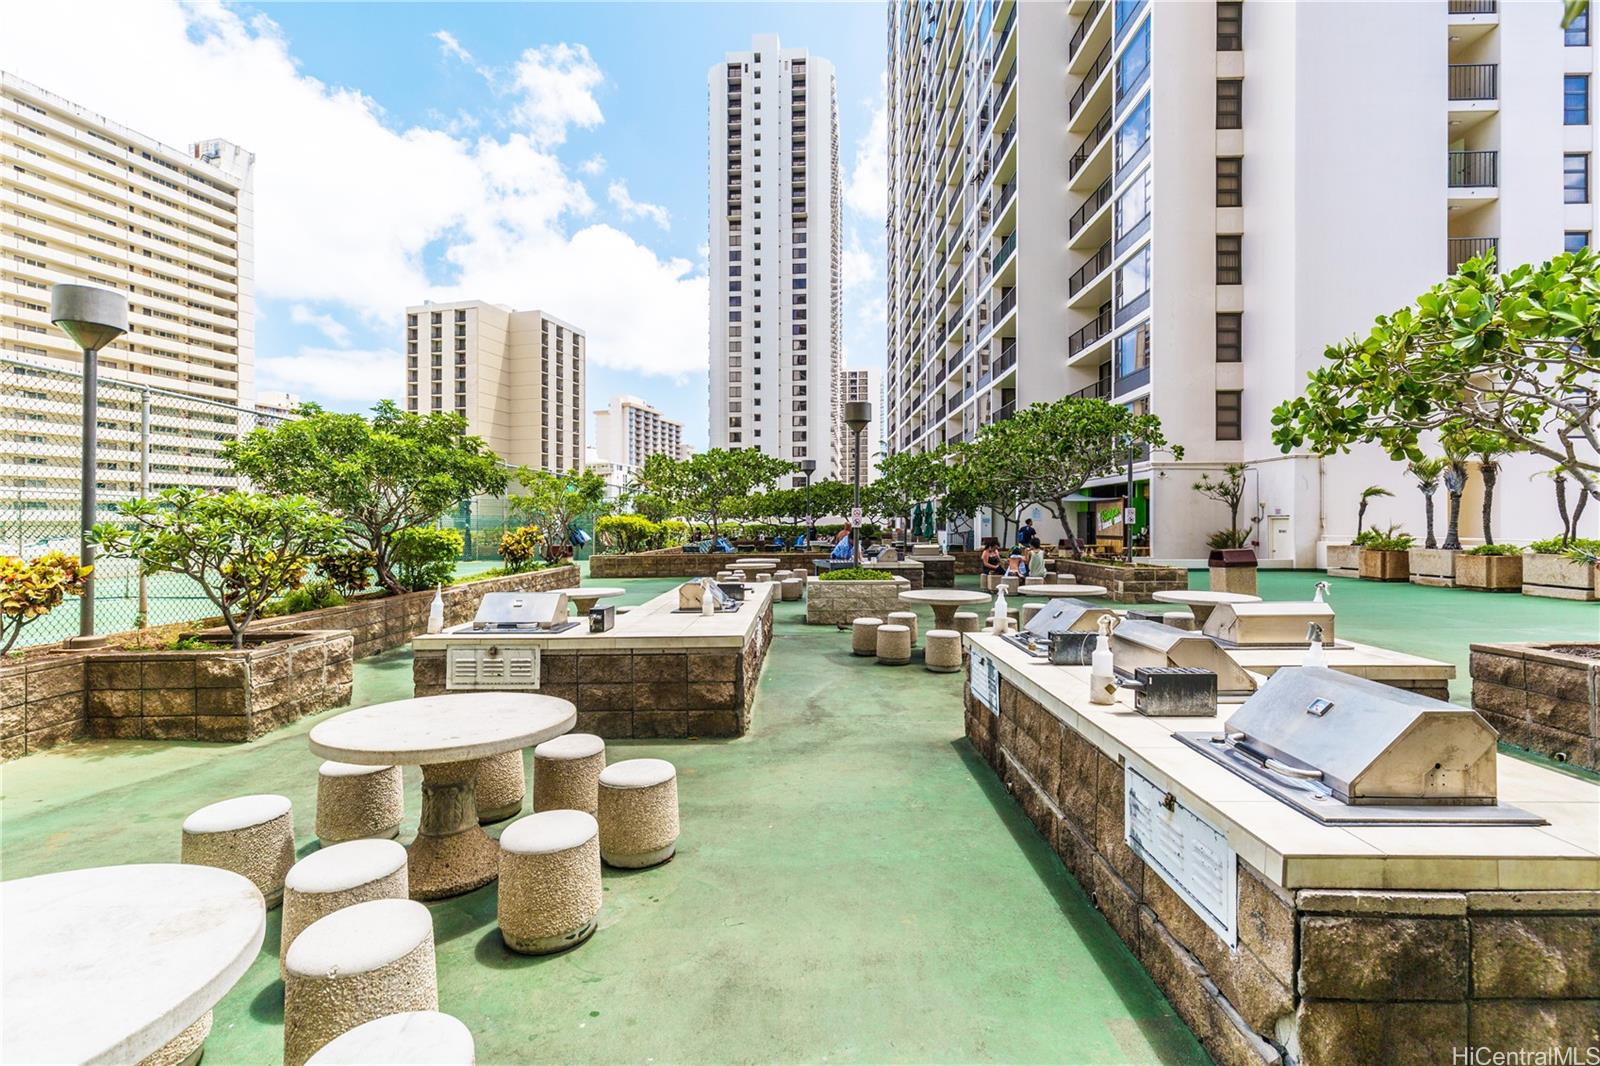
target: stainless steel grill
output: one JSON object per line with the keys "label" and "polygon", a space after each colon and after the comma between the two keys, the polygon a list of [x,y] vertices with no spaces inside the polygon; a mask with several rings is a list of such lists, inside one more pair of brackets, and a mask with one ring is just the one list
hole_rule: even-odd
{"label": "stainless steel grill", "polygon": [[568,600],[566,592],[538,593],[522,593],[507,592],[484,594],[470,627],[471,632],[498,633],[544,633],[559,632],[578,624],[568,619]]}
{"label": "stainless steel grill", "polygon": [[1210,636],[1144,620],[1126,619],[1113,630],[1111,640],[1115,672],[1123,679],[1132,679],[1138,667],[1188,667],[1209,671],[1217,675],[1218,696],[1236,698],[1255,692],[1255,678],[1234,660]]}
{"label": "stainless steel grill", "polygon": [[1223,733],[1177,733],[1181,742],[1311,817],[1328,824],[1544,824],[1539,817],[1496,801],[1496,733],[1475,711],[1319,666],[1279,670],[1227,720]]}
{"label": "stainless steel grill", "polygon": [[1005,635],[1004,639],[1032,655],[1049,658],[1058,665],[1087,665],[1097,635],[1100,617],[1110,616],[1115,624],[1120,620],[1112,610],[1072,598],[1052,598],[1040,609],[1019,632]]}
{"label": "stainless steel grill", "polygon": [[1220,604],[1213,608],[1202,629],[1203,633],[1226,646],[1277,647],[1307,647],[1309,626],[1315,624],[1320,627],[1325,647],[1334,647],[1334,611],[1329,604],[1312,602],[1263,602],[1259,603]]}

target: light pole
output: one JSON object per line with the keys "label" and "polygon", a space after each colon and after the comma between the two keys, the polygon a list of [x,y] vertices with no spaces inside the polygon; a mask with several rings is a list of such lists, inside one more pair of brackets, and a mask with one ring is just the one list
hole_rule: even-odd
{"label": "light pole", "polygon": [[[97,496],[97,352],[129,329],[127,298],[115,291],[85,285],[59,284],[51,288],[51,321],[83,349],[82,439],[80,477],[80,565],[87,568],[93,566],[93,547],[88,535],[96,520]],[[85,577],[80,604],[80,634],[75,643],[82,645],[94,643],[94,574],[91,569]]]}
{"label": "light pole", "polygon": [[805,481],[804,498],[806,513],[806,540],[809,548],[812,538],[812,527],[814,523],[811,506],[810,490],[811,478],[817,466],[815,459],[803,459],[799,465]]}
{"label": "light pole", "polygon": [[1127,444],[1127,491],[1123,519],[1125,557],[1130,564],[1133,559],[1133,516],[1136,512],[1134,501],[1135,484],[1134,477],[1134,467],[1136,451],[1133,439],[1130,435]]}
{"label": "light pole", "polygon": [[853,508],[851,518],[851,539],[854,565],[860,566],[862,559],[861,546],[860,511],[861,467],[860,444],[861,434],[870,426],[872,418],[872,407],[870,402],[852,401],[844,403],[844,420],[852,434],[853,478]]}

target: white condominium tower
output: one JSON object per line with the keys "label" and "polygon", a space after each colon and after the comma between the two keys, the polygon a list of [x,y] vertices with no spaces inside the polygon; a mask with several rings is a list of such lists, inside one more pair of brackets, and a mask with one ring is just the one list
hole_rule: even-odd
{"label": "white condominium tower", "polygon": [[584,437],[586,334],[571,324],[536,310],[519,311],[480,300],[415,305],[406,310],[406,410],[419,413],[454,412],[466,418],[469,433],[480,436],[505,463],[557,472],[582,469],[585,453]]}
{"label": "white condominium tower", "polygon": [[674,459],[687,458],[687,453],[683,445],[683,424],[666,417],[656,408],[636,396],[620,395],[612,398],[608,407],[594,410],[595,430],[594,440],[596,456],[600,461],[620,467],[624,473],[631,473],[639,469],[652,454],[664,454]]}
{"label": "white condominium tower", "polygon": [[836,88],[833,64],[799,49],[781,49],[776,35],[756,35],[750,51],[731,52],[709,71],[710,318],[709,439],[711,447],[755,448],[788,461],[815,460],[817,478],[832,477],[841,469],[842,403],[840,188]]}
{"label": "white condominium tower", "polygon": [[[1593,230],[1591,88],[1595,60],[1585,23],[1563,32],[1560,2],[1365,3],[1112,0],[927,4],[890,4],[890,144],[888,440],[893,451],[962,439],[1020,407],[1069,395],[1098,396],[1157,414],[1185,457],[1138,457],[1133,505],[1157,558],[1202,558],[1207,533],[1226,525],[1226,510],[1192,492],[1195,479],[1233,461],[1250,465],[1246,507],[1261,557],[1311,566],[1323,545],[1351,535],[1361,487],[1380,483],[1395,493],[1368,516],[1421,533],[1423,499],[1398,465],[1371,448],[1328,459],[1284,454],[1270,440],[1270,409],[1299,391],[1327,345],[1370,328],[1374,317],[1408,303],[1466,257],[1493,246],[1505,265],[1541,260],[1587,240]],[[1554,508],[1535,461],[1505,460],[1496,499],[1496,537],[1522,541],[1554,532]],[[1481,536],[1475,473],[1463,509],[1463,538]],[[1074,532],[1093,538],[1097,514],[1117,511],[1084,503]],[[1122,499],[1125,476],[1090,487],[1092,496]]]}
{"label": "white condominium tower", "polygon": [[[867,402],[873,405],[872,423],[862,434],[860,450],[861,470],[861,483],[870,483],[877,474],[882,445],[882,405],[878,372],[870,369],[848,369],[843,372],[843,402]],[[853,483],[856,472],[856,458],[847,428],[842,441],[842,463],[839,478],[847,483]]]}

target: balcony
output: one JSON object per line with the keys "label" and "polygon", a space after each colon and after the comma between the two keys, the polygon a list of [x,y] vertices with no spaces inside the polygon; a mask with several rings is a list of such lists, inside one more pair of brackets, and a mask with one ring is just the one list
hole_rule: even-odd
{"label": "balcony", "polygon": [[998,378],[1012,368],[1016,361],[1016,344],[1014,340],[1011,345],[1003,345],[1000,354],[995,360],[991,369],[991,378]]}
{"label": "balcony", "polygon": [[1111,332],[1113,322],[1112,311],[1108,308],[1100,313],[1093,319],[1068,337],[1068,355],[1069,359],[1093,345]]}
{"label": "balcony", "polygon": [[1068,394],[1068,398],[1075,399],[1109,399],[1111,392],[1111,383],[1109,379],[1102,378],[1089,385]]}
{"label": "balcony", "polygon": [[997,422],[1011,418],[1015,414],[1016,406],[1014,399],[1003,404],[993,412],[991,422]]}
{"label": "balcony", "polygon": [[1083,140],[1069,161],[1069,180],[1076,176],[1108,135],[1112,125],[1113,113],[1109,107],[1091,131]]}
{"label": "balcony", "polygon": [[1069,220],[1069,239],[1076,236],[1083,227],[1105,204],[1111,198],[1112,186],[1111,178],[1107,179],[1074,213]]}
{"label": "balcony", "polygon": [[1069,298],[1074,297],[1087,285],[1110,266],[1112,258],[1112,243],[1108,240],[1092,257],[1085,262],[1069,277]]}
{"label": "balcony", "polygon": [[1450,151],[1448,162],[1448,187],[1454,189],[1485,189],[1498,187],[1498,152],[1494,150],[1469,150],[1465,151]]}
{"label": "balcony", "polygon": [[1105,5],[1105,0],[1094,0],[1085,11],[1079,24],[1069,41],[1067,57],[1069,63],[1082,47],[1102,9]]}
{"label": "balcony", "polygon": [[1498,99],[1498,65],[1493,63],[1476,63],[1472,64],[1450,64],[1448,72],[1448,99],[1452,101],[1493,101]]}
{"label": "balcony", "polygon": [[991,321],[997,324],[1001,321],[1015,309],[1017,300],[1016,289],[1012,288],[1005,292],[996,303]]}
{"label": "balcony", "polygon": [[1071,122],[1087,99],[1109,63],[1112,50],[1112,43],[1109,39],[1084,75],[1081,83],[1070,99],[1068,110],[1068,121]]}
{"label": "balcony", "polygon": [[1496,253],[1497,262],[1498,239],[1494,237],[1453,237],[1447,239],[1447,272],[1453,275],[1465,261],[1490,253]]}
{"label": "balcony", "polygon": [[994,273],[998,274],[1001,268],[1014,253],[1017,245],[1017,234],[1013,232],[1004,237],[996,254],[992,268]]}
{"label": "balcony", "polygon": [[1013,121],[1006,129],[1002,135],[994,157],[997,162],[1005,157],[1007,150],[1015,140],[1017,133],[1016,121]]}

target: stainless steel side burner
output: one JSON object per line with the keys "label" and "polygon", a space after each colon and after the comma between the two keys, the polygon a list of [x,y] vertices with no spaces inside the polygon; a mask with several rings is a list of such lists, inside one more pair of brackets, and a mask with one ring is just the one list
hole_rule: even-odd
{"label": "stainless steel side burner", "polygon": [[564,591],[545,593],[524,593],[506,592],[485,594],[469,628],[472,633],[549,634],[562,632],[580,624],[568,618],[568,597]]}
{"label": "stainless steel side burner", "polygon": [[1473,710],[1322,667],[1298,667],[1279,670],[1227,720],[1223,732],[1176,733],[1181,742],[1320,823],[1342,825],[1432,824],[1437,825],[1545,825],[1537,815],[1497,802],[1496,732]]}

